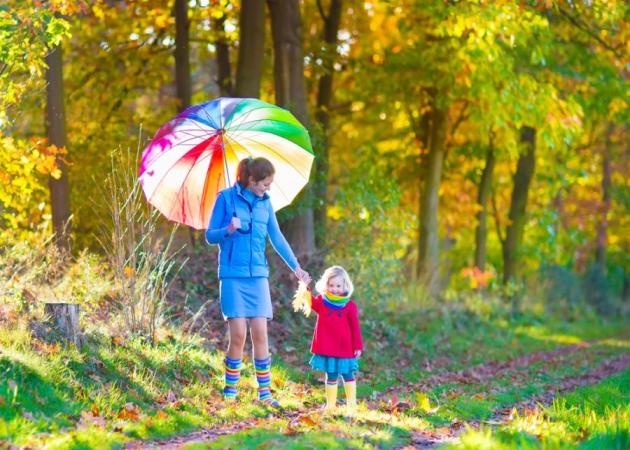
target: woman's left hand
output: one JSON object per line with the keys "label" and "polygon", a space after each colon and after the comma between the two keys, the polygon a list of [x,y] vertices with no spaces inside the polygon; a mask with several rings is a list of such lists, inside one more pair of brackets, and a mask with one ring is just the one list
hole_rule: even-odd
{"label": "woman's left hand", "polygon": [[360,350],[355,350],[354,354],[355,356],[355,358],[360,358],[361,354],[362,356],[362,351]]}
{"label": "woman's left hand", "polygon": [[311,279],[310,275],[300,267],[298,267],[294,272],[297,278],[301,281],[308,286],[312,280]]}

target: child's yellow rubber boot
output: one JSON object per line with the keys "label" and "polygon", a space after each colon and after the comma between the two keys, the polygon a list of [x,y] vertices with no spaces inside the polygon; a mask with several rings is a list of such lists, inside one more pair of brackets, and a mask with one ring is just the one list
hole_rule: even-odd
{"label": "child's yellow rubber boot", "polygon": [[324,410],[330,411],[336,409],[337,392],[338,388],[336,383],[332,384],[326,383],[325,387],[326,403]]}
{"label": "child's yellow rubber boot", "polygon": [[356,380],[344,382],[344,386],[346,398],[347,411],[349,414],[353,414],[355,412],[357,403],[356,400]]}

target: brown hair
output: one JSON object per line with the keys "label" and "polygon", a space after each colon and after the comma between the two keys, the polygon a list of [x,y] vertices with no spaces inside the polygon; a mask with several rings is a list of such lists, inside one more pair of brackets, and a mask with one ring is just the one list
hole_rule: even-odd
{"label": "brown hair", "polygon": [[265,158],[261,157],[255,158],[248,157],[240,161],[237,170],[237,181],[244,187],[248,187],[250,176],[257,182],[266,178],[274,174],[275,170],[271,162]]}

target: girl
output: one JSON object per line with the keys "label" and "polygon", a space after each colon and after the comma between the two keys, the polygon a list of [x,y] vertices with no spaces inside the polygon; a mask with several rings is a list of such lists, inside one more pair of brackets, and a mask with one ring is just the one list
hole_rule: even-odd
{"label": "girl", "polygon": [[241,370],[243,350],[249,321],[254,357],[254,363],[258,386],[258,399],[266,404],[278,407],[278,402],[272,398],[270,390],[271,382],[270,372],[271,360],[268,348],[267,321],[273,318],[268,279],[269,269],[265,255],[266,241],[268,235],[275,250],[301,282],[310,283],[310,275],[301,269],[295,255],[281,232],[267,192],[270,188],[275,171],[271,162],[264,158],[248,158],[240,161],[237,171],[237,181],[233,186],[222,191],[218,194],[206,234],[207,243],[219,245],[219,261],[220,297],[222,313],[229,326],[229,345],[225,360],[225,385],[223,394],[226,399],[235,399]]}
{"label": "girl", "polygon": [[326,269],[320,280],[315,284],[319,296],[308,295],[306,299],[311,309],[316,312],[318,316],[312,341],[311,350],[313,355],[309,363],[313,369],[323,371],[326,375],[325,386],[326,404],[324,410],[335,409],[337,396],[337,385],[339,377],[343,378],[347,407],[351,413],[356,407],[356,388],[355,373],[358,369],[358,359],[361,355],[363,350],[362,336],[358,317],[357,306],[351,298],[353,291],[353,284],[345,269],[340,266],[333,266]]}

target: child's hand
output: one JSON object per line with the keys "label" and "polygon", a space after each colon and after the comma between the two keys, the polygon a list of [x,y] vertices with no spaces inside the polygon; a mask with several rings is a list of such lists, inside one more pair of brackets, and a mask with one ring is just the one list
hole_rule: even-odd
{"label": "child's hand", "polygon": [[361,354],[362,356],[362,351],[360,350],[355,350],[354,354],[356,358],[360,358]]}

